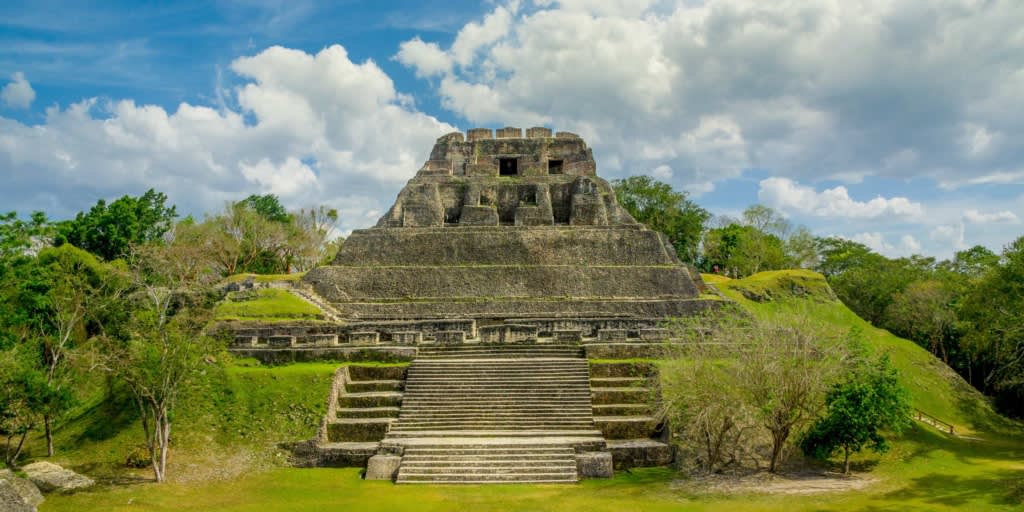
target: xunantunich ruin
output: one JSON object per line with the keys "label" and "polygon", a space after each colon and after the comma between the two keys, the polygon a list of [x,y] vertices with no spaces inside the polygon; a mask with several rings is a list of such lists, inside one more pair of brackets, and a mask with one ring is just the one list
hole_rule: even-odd
{"label": "xunantunich ruin", "polygon": [[614,469],[668,464],[673,454],[650,408],[656,380],[653,366],[641,363],[596,364],[587,360],[641,356],[667,339],[663,321],[713,307],[718,301],[700,299],[701,277],[680,263],[664,236],[641,225],[619,206],[610,185],[599,177],[590,147],[576,134],[539,128],[504,128],[452,133],[438,139],[424,165],[400,192],[394,205],[373,228],[352,232],[332,264],[311,271],[289,290],[321,308],[327,322],[235,328],[233,351],[273,362],[296,360],[411,361],[406,367],[347,366],[338,371],[318,439],[296,448],[299,463],[309,465],[368,465],[366,477],[406,483],[439,482],[572,482],[585,477],[609,477]]}

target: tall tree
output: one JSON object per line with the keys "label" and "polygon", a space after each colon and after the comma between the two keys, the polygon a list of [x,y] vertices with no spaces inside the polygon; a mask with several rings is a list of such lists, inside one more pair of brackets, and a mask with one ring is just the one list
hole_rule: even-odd
{"label": "tall tree", "polygon": [[688,198],[685,192],[676,191],[668,184],[656,180],[648,176],[633,176],[625,179],[613,181],[613,186],[618,202],[638,221],[666,235],[681,260],[688,263],[697,263],[698,250],[705,223],[710,219],[710,214]]}
{"label": "tall tree", "polygon": [[166,195],[151,189],[139,197],[124,196],[108,204],[102,199],[87,212],[80,212],[75,219],[60,223],[57,244],[69,243],[99,256],[108,261],[126,256],[132,245],[147,243],[160,240],[173,226],[173,219],[177,216],[175,206],[166,206]]}
{"label": "tall tree", "polygon": [[135,399],[138,408],[156,482],[165,482],[174,411],[181,389],[202,377],[200,370],[206,357],[218,348],[217,342],[204,333],[215,298],[208,292],[210,283],[217,277],[208,266],[194,264],[199,259],[189,256],[193,248],[189,244],[138,246],[129,259],[134,290],[127,304],[132,310],[120,335],[102,338],[102,350],[97,354],[100,366],[125,383]]}

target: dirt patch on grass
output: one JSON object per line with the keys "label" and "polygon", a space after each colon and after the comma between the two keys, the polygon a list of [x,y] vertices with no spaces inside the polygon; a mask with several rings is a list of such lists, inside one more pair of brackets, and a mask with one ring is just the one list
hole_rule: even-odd
{"label": "dirt patch on grass", "polygon": [[857,475],[847,476],[835,473],[809,472],[774,474],[759,472],[748,474],[703,475],[677,483],[673,486],[695,494],[714,494],[719,495],[742,494],[805,495],[860,490],[879,482],[877,478]]}

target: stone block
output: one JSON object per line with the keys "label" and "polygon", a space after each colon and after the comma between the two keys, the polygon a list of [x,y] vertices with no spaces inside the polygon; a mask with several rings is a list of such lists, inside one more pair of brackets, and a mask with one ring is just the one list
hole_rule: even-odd
{"label": "stone block", "polygon": [[357,331],[355,332],[349,332],[348,337],[349,343],[359,345],[374,345],[379,344],[379,340],[380,336],[378,331]]}
{"label": "stone block", "polygon": [[639,467],[653,467],[670,465],[674,459],[672,447],[664,443],[648,439],[634,439],[632,440],[611,440],[607,442],[608,450],[612,453],[614,469],[621,470]]}
{"label": "stone block", "polygon": [[465,342],[466,334],[464,331],[437,331],[435,334],[435,341],[440,344],[460,344]]}
{"label": "stone block", "polygon": [[526,137],[531,139],[538,138],[552,138],[552,130],[548,128],[542,127],[533,127],[526,130]]}
{"label": "stone block", "polygon": [[464,142],[465,138],[462,132],[452,132],[442,136],[436,140],[436,144],[449,144],[455,142]]}
{"label": "stone block", "polygon": [[553,216],[550,208],[546,209],[535,206],[520,206],[515,209],[514,218],[514,225],[519,226],[534,226],[553,225]]}
{"label": "stone block", "polygon": [[407,345],[419,345],[422,341],[422,332],[418,331],[396,331],[390,333],[391,341],[396,344]]}
{"label": "stone block", "polygon": [[467,206],[462,206],[462,211],[459,222],[460,225],[471,226],[497,226],[499,223],[498,213],[496,208],[489,206]]}
{"label": "stone block", "polygon": [[608,452],[585,452],[576,454],[577,469],[579,478],[611,478],[613,475],[613,460],[612,453]]}
{"label": "stone block", "polygon": [[368,460],[366,472],[364,478],[367,480],[394,480],[396,476],[401,463],[402,457],[394,455],[387,455],[379,454],[372,457]]}
{"label": "stone block", "polygon": [[467,131],[467,141],[472,142],[478,140],[486,140],[493,139],[493,131],[488,128],[475,128]]}
{"label": "stone block", "polygon": [[664,341],[669,339],[670,333],[669,329],[655,328],[651,328],[647,329],[639,329],[639,338],[644,341]]}
{"label": "stone block", "polygon": [[627,338],[627,331],[620,329],[600,329],[598,332],[598,340],[606,342],[623,341]]}
{"label": "stone block", "polygon": [[475,164],[467,164],[465,171],[466,176],[473,177],[498,177],[498,166],[492,163],[477,163]]}
{"label": "stone block", "polygon": [[432,206],[411,204],[406,204],[403,210],[402,225],[405,227],[434,227],[443,225],[443,210]]}
{"label": "stone block", "polygon": [[496,138],[498,139],[519,138],[523,138],[523,132],[521,128],[509,127],[505,127],[496,130]]}
{"label": "stone block", "polygon": [[257,337],[249,335],[236,335],[232,344],[232,346],[239,347],[251,347],[257,345]]}
{"label": "stone block", "polygon": [[273,335],[265,337],[268,347],[273,348],[281,348],[294,346],[296,337],[291,335]]}
{"label": "stone block", "polygon": [[581,137],[577,134],[570,132],[560,131],[555,134],[555,138],[562,139],[580,139]]}
{"label": "stone block", "polygon": [[581,342],[583,337],[581,331],[577,330],[554,330],[552,334],[555,342]]}
{"label": "stone block", "polygon": [[327,437],[330,442],[372,442],[379,441],[384,438],[387,433],[391,419],[385,418],[361,418],[359,419],[338,420],[327,423]]}
{"label": "stone block", "polygon": [[355,364],[348,366],[349,379],[354,381],[371,380],[400,380],[405,378],[406,366],[363,366]]}
{"label": "stone block", "polygon": [[302,336],[296,336],[296,345],[301,346],[326,347],[338,345],[338,334],[309,334]]}

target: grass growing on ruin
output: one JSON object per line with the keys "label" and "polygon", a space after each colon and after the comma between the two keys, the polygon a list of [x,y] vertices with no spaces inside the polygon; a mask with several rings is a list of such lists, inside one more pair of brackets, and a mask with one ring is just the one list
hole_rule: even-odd
{"label": "grass growing on ruin", "polygon": [[240,321],[250,320],[271,321],[317,320],[323,319],[322,312],[315,306],[303,300],[286,290],[274,289],[260,289],[251,291],[233,292],[229,293],[223,302],[217,305],[215,311],[215,320]]}
{"label": "grass growing on ruin", "polygon": [[258,283],[281,282],[297,282],[307,273],[303,272],[287,274],[262,274],[246,273],[236,274],[226,277],[220,284],[226,284],[240,282],[251,279]]}

